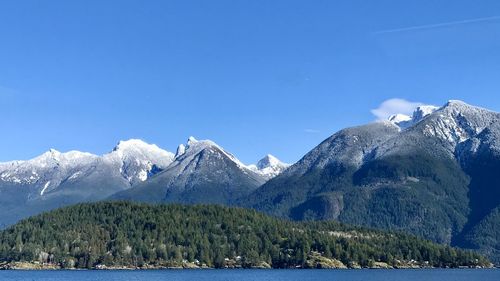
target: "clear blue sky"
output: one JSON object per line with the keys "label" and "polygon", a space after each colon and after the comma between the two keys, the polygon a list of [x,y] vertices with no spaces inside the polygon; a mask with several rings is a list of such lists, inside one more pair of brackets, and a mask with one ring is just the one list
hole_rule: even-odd
{"label": "clear blue sky", "polygon": [[214,140],[246,163],[254,162],[269,152],[288,162],[294,162],[325,138],[341,128],[373,121],[375,117],[369,112],[390,98],[441,105],[451,98],[500,111],[500,1],[424,1],[352,1],[262,1],[258,0],[196,1],[89,1],[36,1],[0,1],[0,107],[1,117],[0,160],[28,159],[52,147],[62,151],[76,149],[100,154],[107,152],[121,139],[140,138],[172,151],[190,135]]}

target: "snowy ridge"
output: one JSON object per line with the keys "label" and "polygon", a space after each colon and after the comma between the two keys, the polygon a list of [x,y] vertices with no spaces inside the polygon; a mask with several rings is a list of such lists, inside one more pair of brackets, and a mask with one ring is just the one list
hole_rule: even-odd
{"label": "snowy ridge", "polygon": [[66,153],[62,153],[51,148],[50,150],[39,156],[31,160],[25,161],[17,161],[4,163],[0,164],[0,180],[4,182],[27,185],[34,184],[42,187],[46,190],[60,183],[65,179],[65,175],[74,170],[83,169],[98,158],[98,156],[77,151],[71,151]]}
{"label": "snowy ridge", "polygon": [[198,140],[192,136],[189,137],[186,145],[180,144],[177,150],[174,161],[173,166],[178,165],[187,165],[201,152],[205,150],[209,152],[213,152],[217,151],[221,153],[236,164],[239,168],[245,172],[249,170],[247,166],[245,165],[238,159],[233,155],[225,150],[220,146],[214,142],[210,140]]}
{"label": "snowy ridge", "polygon": [[[217,162],[219,158],[227,158],[246,174],[259,176],[267,180],[276,176],[286,170],[289,165],[282,162],[272,155],[268,155],[253,165],[245,165],[232,154],[228,152],[211,140],[200,140],[190,137],[186,144],[180,144],[175,155],[156,146],[137,139],[119,142],[111,152],[101,156],[77,151],[71,151],[64,153],[52,149],[31,160],[0,163],[0,184],[17,185],[28,185],[36,188],[41,195],[47,194],[65,181],[78,181],[98,171],[110,171],[111,175],[123,178],[131,185],[145,181],[155,174],[174,166],[179,166],[178,173],[186,173],[197,167],[192,162],[203,153],[214,156],[210,161]],[[451,100],[440,108],[433,106],[418,106],[412,116],[397,114],[380,124],[345,129],[332,136],[332,142],[325,142],[320,145],[318,150],[309,155],[304,161],[314,163],[319,168],[333,161],[342,160],[358,166],[368,157],[375,157],[391,150],[390,140],[404,136],[408,132],[418,132],[424,136],[437,138],[449,144],[449,150],[454,153],[457,145],[476,137],[492,125],[500,122],[500,114],[482,108],[469,105],[461,101]],[[323,151],[330,151],[331,157],[316,161],[316,155]],[[375,147],[379,148],[375,154],[369,154]],[[399,128],[399,134],[393,131]],[[362,139],[372,139],[367,141]]]}
{"label": "snowy ridge", "polygon": [[124,178],[131,184],[137,182],[146,180],[154,167],[161,169],[166,168],[173,160],[174,155],[157,147],[156,145],[151,145],[139,140],[131,140],[127,141],[121,141],[110,153],[100,156],[89,153],[77,151],[71,151],[64,153],[51,149],[39,156],[27,161],[16,161],[0,163],[0,184],[7,184],[31,186],[35,188],[41,196],[57,188],[61,183],[75,181],[88,175],[98,170],[109,170],[113,173]]}
{"label": "snowy ridge", "polygon": [[154,166],[160,170],[164,169],[170,165],[174,158],[174,154],[160,148],[154,144],[150,144],[138,139],[133,139],[126,141],[120,141],[113,151],[103,156],[103,160],[115,166],[119,166],[119,171],[127,180],[133,184],[139,182],[147,180]]}
{"label": "snowy ridge", "polygon": [[[473,150],[479,147],[479,139],[473,140],[481,136],[483,131],[491,131],[490,136],[494,135],[496,124],[500,124],[500,114],[486,109],[470,105],[464,102],[455,100],[451,100],[441,107],[436,109],[435,107],[421,109],[421,113],[417,110],[413,118],[416,122],[411,126],[403,129],[399,126],[399,133],[379,145],[368,160],[391,155],[400,155],[408,152],[416,147],[429,151],[431,154],[438,153],[443,153],[442,157],[448,157],[452,159],[459,155],[463,154],[463,149]],[[496,143],[496,140],[490,140],[491,143]]]}
{"label": "snowy ridge", "polygon": [[186,145],[180,144],[177,151],[174,162],[177,163],[172,165],[188,165],[196,155],[205,150],[213,152],[217,151],[221,153],[237,165],[244,173],[253,172],[259,175],[266,180],[268,180],[278,175],[291,165],[282,162],[275,157],[269,154],[267,155],[256,164],[248,165],[244,164],[232,154],[228,152],[216,143],[210,140],[198,140],[192,136],[189,137]]}
{"label": "snowy ridge", "polygon": [[235,200],[254,191],[267,180],[262,175],[251,170],[233,155],[211,140],[198,140],[193,137],[189,137],[186,143],[179,145],[174,161],[165,169],[153,177],[142,183],[137,184],[130,189],[115,194],[112,198],[123,200],[134,200],[150,202],[204,203],[227,204],[233,204]]}
{"label": "snowy ridge", "polygon": [[415,123],[416,123],[422,120],[429,115],[433,113],[437,110],[439,109],[439,107],[431,105],[425,105],[423,106],[419,106],[414,112],[412,118]]}
{"label": "snowy ridge", "polygon": [[489,110],[471,105],[459,100],[451,100],[441,107],[430,105],[418,106],[411,117],[403,114],[397,114],[390,116],[388,120],[403,130],[413,127],[422,121],[428,118],[432,119],[432,122],[427,122],[424,133],[428,136],[436,136],[453,143],[459,143],[464,141],[474,135],[479,133],[485,128],[490,125],[498,118],[499,114]]}
{"label": "snowy ridge", "polygon": [[112,180],[120,179],[126,183],[130,186],[146,181],[154,175],[168,169],[177,172],[177,176],[188,175],[198,168],[198,160],[204,155],[210,155],[210,162],[204,165],[220,165],[219,160],[227,159],[234,163],[237,168],[250,177],[260,180],[267,180],[281,173],[288,165],[281,162],[271,155],[267,156],[256,165],[247,166],[230,153],[211,140],[197,140],[193,137],[189,137],[187,143],[179,145],[176,154],[164,150],[153,144],[149,144],[139,139],[132,139],[119,142],[112,151],[101,156],[78,151],[61,152],[51,149],[39,156],[27,161],[13,161],[0,164],[0,185],[27,186],[36,196],[44,196],[50,193],[64,183],[77,183],[92,178],[101,181],[103,176]]}
{"label": "snowy ridge", "polygon": [[430,137],[437,137],[448,142],[453,147],[479,134],[486,128],[500,121],[500,114],[483,108],[472,106],[461,101],[455,100],[450,100],[447,104],[434,112],[429,118],[429,122],[425,122],[423,130],[423,134]]}
{"label": "snowy ridge", "polygon": [[420,106],[415,109],[412,116],[410,116],[403,114],[397,114],[393,115],[388,118],[389,121],[397,126],[402,130],[406,129],[416,124],[421,121],[426,117],[430,115],[434,112],[440,108],[432,105],[423,105],[425,106]]}

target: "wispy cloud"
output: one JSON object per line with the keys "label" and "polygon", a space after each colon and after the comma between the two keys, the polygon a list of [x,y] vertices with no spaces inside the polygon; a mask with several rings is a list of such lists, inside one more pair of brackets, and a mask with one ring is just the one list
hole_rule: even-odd
{"label": "wispy cloud", "polygon": [[316,129],[312,129],[308,128],[309,129],[304,129],[305,134],[306,133],[313,134],[320,133],[320,131]]}
{"label": "wispy cloud", "polygon": [[432,24],[415,26],[401,28],[391,29],[378,31],[371,33],[374,35],[379,35],[383,34],[403,32],[412,31],[432,29],[452,26],[468,24],[484,22],[500,20],[500,16],[493,16],[491,17],[487,17],[479,18],[448,22]]}
{"label": "wispy cloud", "polygon": [[379,120],[386,120],[392,115],[396,114],[400,114],[411,115],[416,108],[425,104],[418,102],[413,102],[398,98],[392,98],[394,99],[389,99],[381,103],[378,108],[371,110],[371,113]]}

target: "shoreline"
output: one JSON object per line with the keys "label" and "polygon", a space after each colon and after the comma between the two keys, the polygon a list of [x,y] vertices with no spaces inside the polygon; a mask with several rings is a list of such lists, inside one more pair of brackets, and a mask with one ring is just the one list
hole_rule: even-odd
{"label": "shoreline", "polygon": [[136,268],[138,269],[131,268],[121,269],[117,268],[111,269],[76,269],[78,268],[70,269],[66,268],[54,269],[20,269],[16,268],[6,269],[0,269],[0,272],[5,271],[73,271],[186,271],[217,270],[239,271],[264,270],[274,271],[285,270],[296,270],[300,271],[304,270],[319,271],[361,271],[365,270],[382,271],[403,271],[408,270],[408,271],[431,270],[499,270],[500,267],[493,267],[489,268],[386,268],[362,268],[358,269],[352,268],[343,269],[335,268],[329,269],[293,268],[273,268],[269,269],[249,268],[200,268],[196,269],[192,268],[156,268],[146,269]]}
{"label": "shoreline", "polygon": [[40,264],[25,262],[10,262],[8,263],[0,264],[0,271],[143,271],[166,270],[249,270],[437,270],[441,269],[462,270],[483,270],[500,269],[499,266],[492,265],[488,267],[474,266],[446,267],[416,266],[379,266],[381,265],[370,267],[299,267],[275,268],[268,266],[263,266],[243,267],[239,266],[225,267],[219,267],[198,266],[191,264],[185,264],[177,266],[157,266],[149,265],[141,267],[125,266],[96,266],[92,268],[65,268],[60,265],[54,264]]}

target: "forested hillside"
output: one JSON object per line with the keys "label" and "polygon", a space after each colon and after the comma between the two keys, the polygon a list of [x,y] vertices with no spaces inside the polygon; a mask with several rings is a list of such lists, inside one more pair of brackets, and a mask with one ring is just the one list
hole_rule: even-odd
{"label": "forested hillside", "polygon": [[500,236],[496,228],[500,223],[498,213],[500,206],[500,125],[500,114],[459,101],[450,101],[441,108],[418,107],[409,123],[401,127],[400,123],[391,121],[377,122],[357,127],[343,129],[324,141],[289,168],[240,201],[240,206],[253,208],[272,215],[299,220],[336,220],[348,224],[389,230],[404,231],[435,242],[479,251],[495,263],[500,265]]}
{"label": "forested hillside", "polygon": [[74,205],[24,220],[0,233],[0,263],[26,262],[33,264],[49,264],[64,268],[141,267],[148,268],[171,267],[262,267],[285,268],[294,267],[319,268],[366,267],[428,267],[487,266],[489,262],[478,254],[428,242],[405,234],[384,232],[348,226],[334,222],[308,222],[298,223],[275,219],[251,210],[210,205],[189,206],[177,205],[150,205],[125,202],[103,202]]}

